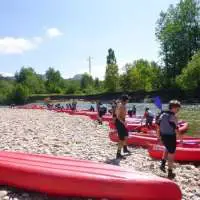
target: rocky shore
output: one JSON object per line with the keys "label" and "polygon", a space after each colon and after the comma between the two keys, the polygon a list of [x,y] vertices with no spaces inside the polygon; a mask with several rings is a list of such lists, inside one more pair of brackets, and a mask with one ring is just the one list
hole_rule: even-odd
{"label": "rocky shore", "polygon": [[[98,125],[87,117],[81,116],[71,116],[64,113],[59,113],[42,110],[28,110],[16,109],[0,108],[0,150],[5,150],[20,151],[32,153],[41,153],[57,155],[72,156],[76,158],[91,160],[113,164],[119,164],[120,166],[132,168],[141,171],[155,174],[163,177],[167,176],[158,170],[159,162],[151,159],[146,150],[141,148],[131,147],[132,154],[120,162],[115,161],[116,145],[109,140],[108,135],[109,129],[107,125]],[[200,200],[200,165],[188,164],[180,164],[176,163],[176,170],[177,176],[174,181],[180,186],[183,196],[183,200]],[[24,191],[14,188],[2,187],[0,189],[0,200],[45,200],[54,199],[59,200],[64,199],[83,200],[83,198],[65,198],[51,197],[41,194]]]}

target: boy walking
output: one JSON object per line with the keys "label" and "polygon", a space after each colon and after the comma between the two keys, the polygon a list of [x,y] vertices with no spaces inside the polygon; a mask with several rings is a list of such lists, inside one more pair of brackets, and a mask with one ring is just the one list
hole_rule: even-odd
{"label": "boy walking", "polygon": [[161,141],[165,147],[165,152],[164,150],[163,155],[160,167],[161,170],[166,173],[165,164],[166,166],[166,160],[168,160],[168,178],[172,179],[176,177],[175,173],[173,173],[173,167],[174,159],[176,148],[176,135],[179,134],[178,129],[178,121],[176,115],[178,112],[181,106],[180,102],[176,100],[172,100],[169,104],[169,111],[162,112],[162,113],[158,119],[157,123],[158,127],[157,128],[157,132],[160,137]]}

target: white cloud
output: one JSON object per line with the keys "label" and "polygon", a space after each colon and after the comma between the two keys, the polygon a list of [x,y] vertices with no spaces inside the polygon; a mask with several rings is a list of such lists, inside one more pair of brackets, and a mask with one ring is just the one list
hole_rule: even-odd
{"label": "white cloud", "polygon": [[59,29],[55,28],[50,28],[46,30],[46,35],[50,38],[58,37],[59,36],[63,35],[63,34]]}
{"label": "white cloud", "polygon": [[[25,39],[27,38],[19,37],[4,37],[0,38],[0,54],[21,54],[27,51],[33,50],[37,48],[43,41],[44,38],[40,37],[36,37]],[[50,28],[46,30],[46,35],[50,38],[58,37],[59,36],[63,35],[63,33],[59,30],[56,28]]]}
{"label": "white cloud", "polygon": [[43,38],[39,37],[35,37],[34,36],[33,41],[35,41],[35,43],[40,44],[43,42]]}
{"label": "white cloud", "polygon": [[15,74],[4,72],[0,72],[0,76],[1,75],[4,77],[13,77],[14,75]]}
{"label": "white cloud", "polygon": [[38,37],[36,37],[32,39],[17,38],[13,37],[3,37],[5,38],[0,38],[0,54],[21,54],[25,52],[26,51],[32,50],[37,48],[40,43],[42,42],[42,38]]}

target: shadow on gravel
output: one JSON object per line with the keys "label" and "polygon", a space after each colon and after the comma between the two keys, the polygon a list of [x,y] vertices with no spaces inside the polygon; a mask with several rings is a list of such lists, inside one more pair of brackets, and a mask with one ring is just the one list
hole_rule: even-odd
{"label": "shadow on gravel", "polygon": [[120,163],[121,159],[106,159],[106,161],[104,161],[104,163],[113,165],[120,166]]}
{"label": "shadow on gravel", "polygon": [[[23,189],[6,186],[4,186],[0,185],[0,191],[5,190],[3,191],[8,191],[6,195],[2,198],[0,198],[0,200],[4,199],[9,200],[14,200],[12,199],[21,200],[103,200],[101,199],[85,197],[63,197],[59,196],[49,195],[43,193],[35,192],[27,190],[23,190]],[[110,199],[106,199],[104,200],[108,200]]]}

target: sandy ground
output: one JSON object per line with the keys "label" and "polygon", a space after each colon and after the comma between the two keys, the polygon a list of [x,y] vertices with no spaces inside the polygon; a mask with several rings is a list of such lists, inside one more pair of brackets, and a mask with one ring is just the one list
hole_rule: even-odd
{"label": "sandy ground", "polygon": [[[114,161],[117,146],[109,140],[108,136],[109,128],[105,125],[101,126],[96,124],[95,122],[84,116],[71,116],[64,113],[58,113],[47,111],[0,108],[0,150],[11,150],[35,153],[40,153],[71,156],[78,158],[98,161],[100,162],[113,163]],[[174,181],[180,186],[183,196],[183,200],[200,200],[200,166],[197,166],[190,164],[181,165],[176,162],[176,170],[177,176]],[[131,149],[132,154],[124,160],[117,164],[137,170],[162,176],[167,176],[158,170],[159,162],[151,159],[145,149],[132,147]],[[41,194],[24,191],[14,188],[0,187],[0,200],[31,200],[54,199],[60,199],[62,198],[50,197]],[[66,198],[61,199],[73,199],[75,200],[84,198]]]}

